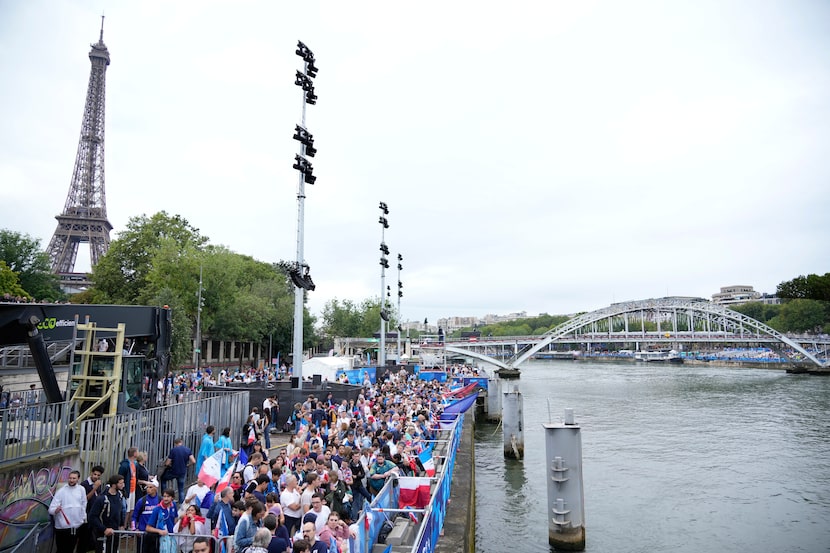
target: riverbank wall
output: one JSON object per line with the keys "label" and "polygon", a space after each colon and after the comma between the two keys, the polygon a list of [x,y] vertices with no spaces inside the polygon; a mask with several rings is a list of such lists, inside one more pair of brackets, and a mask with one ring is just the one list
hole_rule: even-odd
{"label": "riverbank wall", "polygon": [[450,497],[444,521],[443,532],[434,549],[435,553],[475,553],[475,530],[476,526],[475,511],[475,441],[474,437],[475,429],[475,420],[478,414],[472,409],[465,415],[460,443],[457,451]]}

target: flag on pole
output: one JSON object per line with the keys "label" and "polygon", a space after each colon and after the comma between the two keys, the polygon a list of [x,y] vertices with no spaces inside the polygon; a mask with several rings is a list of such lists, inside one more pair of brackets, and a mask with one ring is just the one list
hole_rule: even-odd
{"label": "flag on pole", "polygon": [[418,455],[419,459],[426,472],[427,476],[431,477],[435,475],[435,465],[431,453],[431,449],[426,449]]}
{"label": "flag on pole", "polygon": [[247,443],[248,445],[252,445],[256,440],[256,435],[253,424],[251,424],[250,427],[247,439]]}
{"label": "flag on pole", "polygon": [[213,532],[214,537],[218,540],[218,544],[217,553],[226,553],[228,549],[226,545],[226,540],[222,538],[229,535],[227,521],[224,512],[220,509],[217,525]]}
{"label": "flag on pole", "polygon": [[243,450],[238,451],[238,457],[237,462],[244,467],[248,462],[248,457],[247,453]]}
{"label": "flag on pole", "polygon": [[203,483],[209,487],[211,487],[219,481],[222,475],[221,470],[223,451],[219,451],[204,460],[198,473],[198,477]]}
{"label": "flag on pole", "polygon": [[225,473],[219,481],[216,489],[215,494],[218,496],[222,490],[230,484],[230,480],[232,476],[236,469],[238,463],[238,459]]}

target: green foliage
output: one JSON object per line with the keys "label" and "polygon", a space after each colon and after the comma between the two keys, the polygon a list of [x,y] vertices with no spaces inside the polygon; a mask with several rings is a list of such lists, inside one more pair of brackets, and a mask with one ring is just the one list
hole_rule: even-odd
{"label": "green foliage", "polygon": [[830,272],[823,275],[810,274],[806,276],[800,276],[788,281],[783,282],[778,285],[776,294],[779,298],[786,299],[809,299],[825,301],[830,301]]}
{"label": "green foliage", "polygon": [[[148,305],[170,305],[173,314],[172,361],[175,366],[191,359],[198,309],[200,268],[202,276],[202,310],[200,315],[202,336],[220,340],[250,341],[266,344],[272,337],[274,352],[291,352],[293,337],[293,310],[294,292],[284,273],[277,267],[231,251],[221,246],[214,246],[183,218],[162,212],[150,217],[144,216],[132,218],[117,240],[113,241],[108,252],[95,268],[93,275],[94,288],[77,299],[83,301]],[[313,330],[314,319],[305,313],[304,322],[304,347],[310,347],[316,340]]]}
{"label": "green foliage", "polygon": [[29,297],[25,290],[20,286],[18,274],[10,269],[4,260],[0,260],[0,294],[8,294],[14,297]]}
{"label": "green foliage", "polygon": [[208,239],[200,235],[199,231],[178,215],[172,216],[163,211],[148,218],[145,214],[128,220],[127,226],[111,244],[108,252],[93,269],[92,279],[95,287],[108,303],[134,304],[148,301],[159,289],[160,283],[157,278],[155,282],[149,277],[157,261],[170,261],[198,250],[206,244]]}
{"label": "green foliage", "polygon": [[[331,347],[334,337],[369,337],[380,331],[380,301],[376,298],[366,298],[359,305],[351,300],[340,301],[336,298],[326,303],[323,309],[321,334],[327,347]],[[387,332],[393,332],[399,324],[394,312],[390,310],[390,321],[386,323]]]}
{"label": "green foliage", "polygon": [[766,304],[762,302],[749,302],[740,305],[730,306],[731,309],[750,317],[760,322],[768,324],[768,322],[779,314],[782,305],[776,305]]}
{"label": "green foliage", "polygon": [[62,300],[65,296],[60,290],[58,277],[52,273],[49,258],[46,252],[42,250],[39,241],[31,236],[8,230],[0,230],[0,260],[4,261],[9,269],[17,274],[20,286],[29,296],[39,300],[48,301]]}
{"label": "green foliage", "polygon": [[562,323],[570,319],[570,317],[563,315],[555,315],[541,314],[540,316],[498,323],[491,325],[487,325],[479,328],[483,336],[508,336],[531,335],[542,335]]}
{"label": "green foliage", "polygon": [[769,320],[768,324],[781,332],[810,333],[823,331],[823,327],[830,321],[830,303],[821,301],[805,299],[795,299],[781,305],[778,315]]}

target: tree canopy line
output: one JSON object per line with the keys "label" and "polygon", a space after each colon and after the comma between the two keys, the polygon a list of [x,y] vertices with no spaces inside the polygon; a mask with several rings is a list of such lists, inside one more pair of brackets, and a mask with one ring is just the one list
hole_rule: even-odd
{"label": "tree canopy line", "polygon": [[[292,351],[294,288],[283,263],[266,263],[213,244],[185,219],[162,211],[153,215],[132,217],[92,272],[93,287],[69,298],[61,291],[57,276],[51,273],[49,258],[37,239],[14,231],[0,229],[0,300],[5,301],[69,301],[79,303],[170,306],[173,314],[173,344],[172,359],[174,366],[191,360],[198,306],[200,268],[202,275],[202,295],[201,328],[204,339],[272,344],[272,351],[286,356]],[[753,302],[731,307],[782,332],[830,332],[830,272],[823,275],[800,276],[779,284],[776,293],[783,303],[774,306]],[[335,337],[369,337],[379,331],[380,297],[357,300],[333,298],[325,304],[319,320],[304,310],[304,348],[330,349]],[[570,316],[542,314],[536,317],[476,327],[483,336],[541,335],[567,320]],[[390,332],[399,326],[396,314],[391,309]],[[420,333],[416,330],[409,335],[416,339]],[[450,336],[459,336],[462,329]]]}

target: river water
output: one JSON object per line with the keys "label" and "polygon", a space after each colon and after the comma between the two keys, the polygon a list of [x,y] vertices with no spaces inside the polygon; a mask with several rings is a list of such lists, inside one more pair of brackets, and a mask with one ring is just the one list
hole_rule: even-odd
{"label": "river water", "polygon": [[587,553],[680,552],[699,553],[830,552],[830,377],[791,375],[779,370],[730,368],[707,366],[556,361],[536,361],[524,366],[518,384],[523,396],[525,456],[522,462],[503,459],[501,427],[477,421],[475,454],[476,474],[476,552],[549,552],[543,422],[561,422],[565,408],[573,408],[582,436]]}

